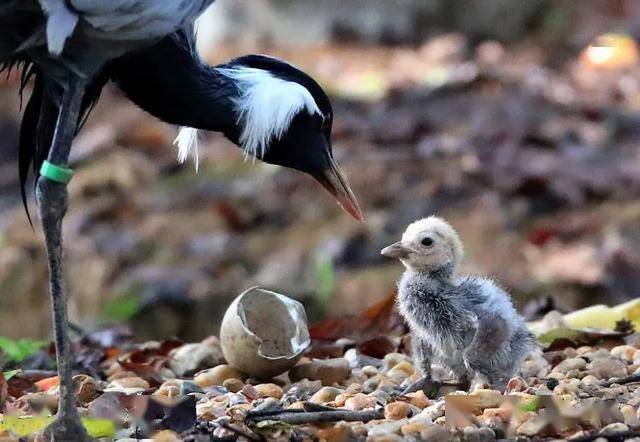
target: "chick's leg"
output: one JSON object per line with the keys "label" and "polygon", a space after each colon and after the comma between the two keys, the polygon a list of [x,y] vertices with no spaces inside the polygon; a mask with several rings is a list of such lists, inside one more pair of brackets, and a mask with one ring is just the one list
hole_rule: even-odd
{"label": "chick's leg", "polygon": [[471,343],[464,352],[463,359],[472,376],[471,385],[472,390],[490,385],[494,388],[503,389],[506,382],[513,374],[509,368],[510,364],[505,360],[507,356],[509,343],[509,326],[501,316],[494,312],[479,312],[478,317],[478,323],[476,331]]}
{"label": "chick's leg", "polygon": [[429,344],[414,334],[412,334],[412,350],[414,365],[414,367],[418,369],[422,377],[408,386],[403,390],[402,394],[406,394],[422,390],[433,390],[434,387],[440,386],[433,382],[431,374],[431,362],[433,358],[432,350]]}
{"label": "chick's leg", "polygon": [[[68,332],[67,307],[67,296],[63,281],[62,248],[62,221],[67,209],[67,192],[65,180],[55,173],[43,173],[37,184],[36,193],[39,214],[42,222],[49,264],[50,292],[52,304],[55,346],[60,384],[59,389],[59,406],[55,421],[45,429],[44,435],[47,440],[58,441],[81,441],[89,440],[77,411],[71,370],[72,358]],[[73,75],[64,93],[48,158],[48,162],[55,171],[60,171],[66,166],[72,140],[76,131],[84,89],[84,82]]]}

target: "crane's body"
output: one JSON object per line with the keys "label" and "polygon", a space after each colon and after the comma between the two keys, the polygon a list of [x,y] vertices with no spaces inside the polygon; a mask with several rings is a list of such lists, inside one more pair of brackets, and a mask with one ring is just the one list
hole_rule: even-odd
{"label": "crane's body", "polygon": [[193,21],[214,0],[0,0],[0,69],[23,64],[23,86],[29,78],[34,78],[33,91],[25,109],[20,134],[19,165],[23,196],[26,205],[25,183],[31,165],[37,181],[36,197],[45,237],[49,266],[55,343],[60,383],[60,394],[57,418],[44,433],[49,439],[81,441],[88,438],[81,424],[76,407],[70,364],[71,353],[68,335],[66,292],[63,281],[61,225],[67,206],[67,184],[73,174],[67,163],[73,138],[107,82],[112,79],[133,102],[164,121],[190,127],[179,137],[182,156],[188,153],[196,139],[193,128],[218,131],[245,150],[245,155],[308,173],[323,185],[352,216],[362,221],[362,214],[355,198],[333,158],[330,139],[333,114],[329,100],[320,86],[305,73],[282,61],[267,56],[251,55],[239,58],[217,67],[207,66],[198,56],[194,44]]}

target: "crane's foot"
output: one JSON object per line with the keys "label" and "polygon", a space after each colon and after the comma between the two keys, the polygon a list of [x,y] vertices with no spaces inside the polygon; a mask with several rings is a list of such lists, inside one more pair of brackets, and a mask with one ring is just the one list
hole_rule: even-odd
{"label": "crane's foot", "polygon": [[43,435],[45,440],[51,442],[56,442],[60,441],[64,442],[68,441],[79,442],[88,442],[93,440],[87,433],[80,420],[79,416],[77,414],[74,416],[69,416],[58,417],[49,425],[44,430]]}

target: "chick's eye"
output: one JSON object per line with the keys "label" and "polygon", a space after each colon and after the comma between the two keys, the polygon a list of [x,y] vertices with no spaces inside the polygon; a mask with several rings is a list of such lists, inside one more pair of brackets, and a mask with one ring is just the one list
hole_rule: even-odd
{"label": "chick's eye", "polygon": [[432,238],[428,237],[425,237],[421,242],[422,245],[428,247],[432,246],[434,242]]}

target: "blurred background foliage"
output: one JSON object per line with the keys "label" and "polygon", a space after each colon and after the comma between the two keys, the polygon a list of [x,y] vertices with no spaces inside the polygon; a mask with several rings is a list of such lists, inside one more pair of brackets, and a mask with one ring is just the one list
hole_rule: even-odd
{"label": "blurred background foliage", "polygon": [[[598,302],[617,303],[640,295],[640,73],[636,43],[640,33],[640,3],[633,0],[323,0],[219,0],[199,23],[199,48],[207,61],[214,64],[243,53],[258,52],[281,56],[311,73],[332,95],[335,110],[334,150],[364,208],[368,223],[360,226],[344,215],[323,190],[301,174],[258,163],[244,162],[241,153],[217,134],[208,134],[201,144],[199,174],[191,164],[178,165],[172,143],[177,131],[132,106],[114,87],[107,90],[73,147],[72,160],[77,173],[70,186],[71,204],[64,230],[72,320],[88,330],[104,322],[128,322],[140,338],[180,337],[191,340],[215,333],[229,300],[255,284],[301,299],[313,320],[329,315],[358,312],[390,292],[402,268],[380,257],[379,249],[397,239],[409,221],[434,213],[447,217],[463,236],[467,253],[463,270],[491,275],[512,291],[519,305],[531,317],[551,306],[568,310]],[[15,72],[0,84],[0,336],[46,338],[50,329],[45,258],[40,225],[31,230],[19,201],[16,145],[20,122],[19,73]],[[9,341],[2,349],[20,359],[22,350]]]}

